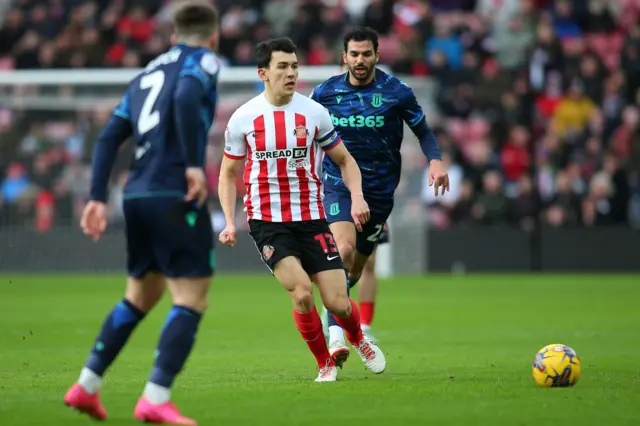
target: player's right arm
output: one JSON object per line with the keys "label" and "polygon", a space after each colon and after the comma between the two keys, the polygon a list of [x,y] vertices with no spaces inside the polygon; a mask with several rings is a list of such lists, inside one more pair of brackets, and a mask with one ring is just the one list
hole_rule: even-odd
{"label": "player's right arm", "polygon": [[236,124],[236,117],[232,116],[225,132],[225,143],[224,154],[221,165],[218,187],[218,194],[225,219],[226,225],[225,229],[220,234],[219,239],[222,243],[231,246],[235,245],[236,235],[235,217],[236,197],[236,183],[238,175],[243,168],[247,151],[245,136]]}
{"label": "player's right arm", "polygon": [[108,196],[108,184],[110,175],[117,156],[118,151],[123,142],[131,136],[133,131],[130,119],[129,98],[127,92],[120,103],[114,110],[107,124],[100,134],[94,148],[92,164],[92,173],[90,195],[90,200],[83,212],[81,220],[81,227],[85,234],[97,241],[106,228],[107,224],[107,209],[106,204]]}
{"label": "player's right arm", "polygon": [[208,128],[203,128],[203,123],[201,117],[204,100],[211,95],[211,91],[215,91],[213,80],[219,70],[218,62],[213,54],[207,52],[198,63],[182,70],[173,96],[174,112],[174,120],[177,138],[187,168],[185,172],[188,188],[185,200],[192,201],[197,199],[200,206],[205,203],[207,196],[207,188],[204,170],[207,140]]}

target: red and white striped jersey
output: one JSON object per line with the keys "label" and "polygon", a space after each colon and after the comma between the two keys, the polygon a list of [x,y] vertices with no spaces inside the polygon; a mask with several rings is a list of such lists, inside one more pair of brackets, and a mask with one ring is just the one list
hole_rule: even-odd
{"label": "red and white striped jersey", "polygon": [[246,189],[245,204],[248,218],[272,222],[289,222],[313,220],[326,218],[322,203],[322,183],[321,178],[323,150],[328,151],[341,143],[328,112],[323,106],[296,92],[290,103],[279,108],[269,103],[263,93],[238,108],[230,118],[225,134],[225,146],[224,155],[232,159],[239,160],[246,158],[244,174],[244,182]]}

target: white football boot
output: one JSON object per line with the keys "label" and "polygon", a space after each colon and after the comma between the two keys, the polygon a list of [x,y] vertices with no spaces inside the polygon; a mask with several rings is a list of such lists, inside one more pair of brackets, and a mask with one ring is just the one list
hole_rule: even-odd
{"label": "white football boot", "polygon": [[333,382],[337,381],[338,372],[336,365],[329,365],[329,359],[326,365],[321,369],[320,369],[317,377],[314,382]]}
{"label": "white football boot", "polygon": [[363,338],[357,347],[353,346],[355,350],[361,358],[366,367],[375,374],[379,374],[385,371],[386,365],[386,359],[382,351],[374,342],[367,338]]}
{"label": "white football boot", "polygon": [[344,341],[337,340],[337,341],[332,342],[329,348],[329,353],[334,362],[336,366],[342,369],[344,364],[348,360],[350,353],[350,349],[346,345]]}

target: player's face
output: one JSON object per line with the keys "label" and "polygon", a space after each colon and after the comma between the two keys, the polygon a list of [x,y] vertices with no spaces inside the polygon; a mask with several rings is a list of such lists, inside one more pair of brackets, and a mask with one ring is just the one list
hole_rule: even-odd
{"label": "player's face", "polygon": [[264,81],[269,83],[270,88],[275,96],[284,96],[293,95],[296,89],[298,74],[298,61],[295,53],[273,52],[269,68],[263,71],[262,77]]}
{"label": "player's face", "polygon": [[372,41],[350,41],[347,46],[347,51],[342,53],[344,62],[347,66],[350,73],[356,80],[363,83],[368,81],[372,78],[376,63],[378,62],[379,54],[374,51],[374,47]]}

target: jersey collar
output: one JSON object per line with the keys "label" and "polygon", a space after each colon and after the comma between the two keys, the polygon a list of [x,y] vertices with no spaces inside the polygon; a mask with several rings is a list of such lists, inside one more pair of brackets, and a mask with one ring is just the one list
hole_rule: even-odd
{"label": "jersey collar", "polygon": [[348,71],[345,73],[344,80],[345,85],[355,90],[365,90],[375,85],[377,81],[376,80],[377,75],[378,71],[377,67],[374,67],[374,72],[373,79],[369,84],[365,85],[359,85],[357,86],[352,84],[349,79],[349,73]]}

